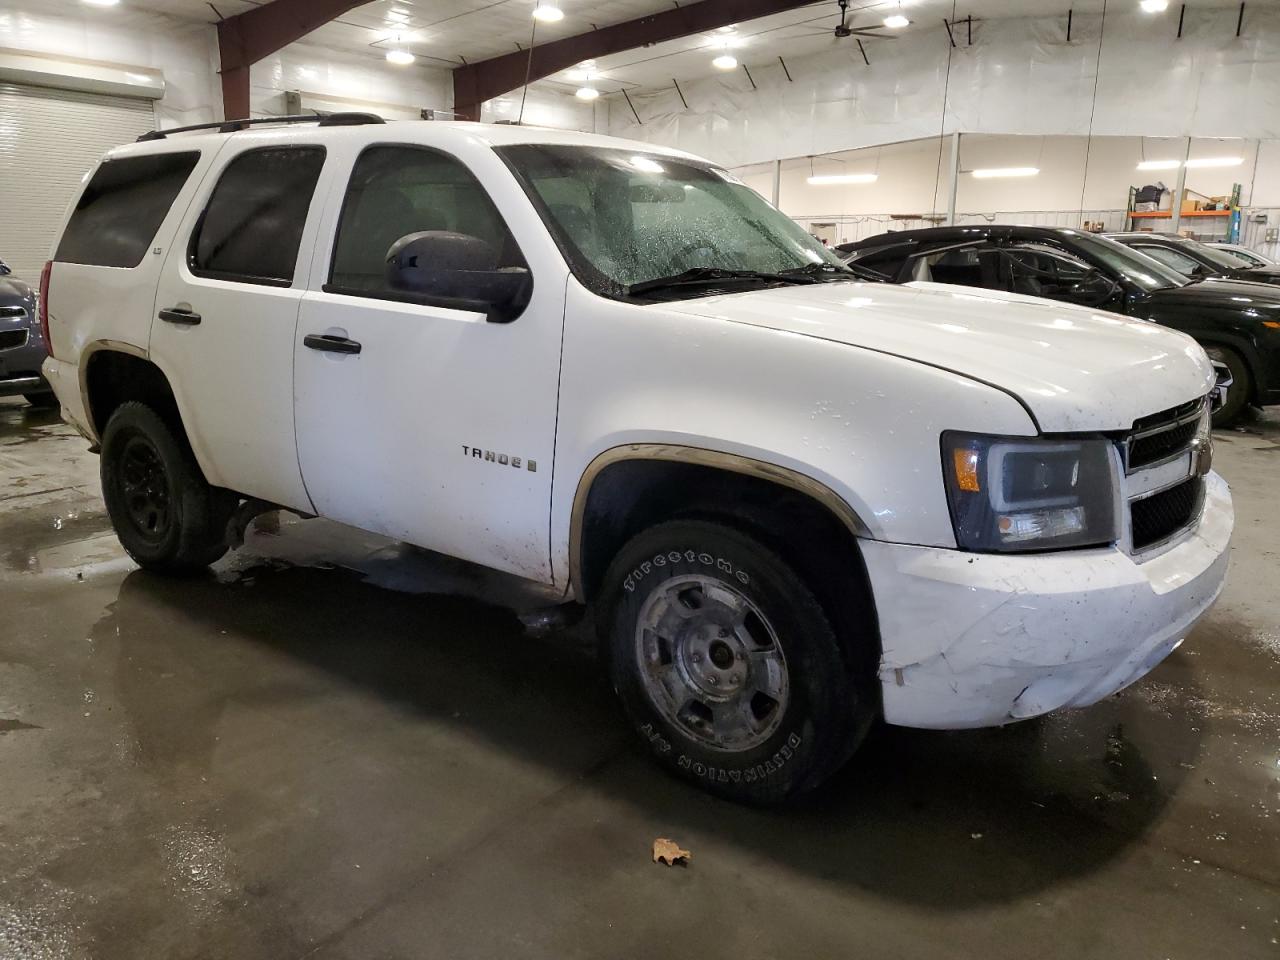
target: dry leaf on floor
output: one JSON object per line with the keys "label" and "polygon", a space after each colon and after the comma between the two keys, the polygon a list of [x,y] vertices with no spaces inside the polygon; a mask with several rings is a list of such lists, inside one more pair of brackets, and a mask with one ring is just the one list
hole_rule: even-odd
{"label": "dry leaf on floor", "polygon": [[674,841],[664,838],[657,838],[653,844],[653,862],[662,862],[669,866],[679,862],[687,863],[691,856],[690,852],[681,848]]}

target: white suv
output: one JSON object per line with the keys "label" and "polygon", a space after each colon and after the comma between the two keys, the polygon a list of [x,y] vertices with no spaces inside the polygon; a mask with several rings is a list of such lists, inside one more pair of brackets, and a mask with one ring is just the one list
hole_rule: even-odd
{"label": "white suv", "polygon": [[694,157],[640,143],[528,127],[391,122],[342,115],[322,121],[158,134],[107,154],[71,207],[44,283],[51,357],[44,368],[70,422],[100,448],[104,499],[123,546],[146,569],[183,574],[220,558],[248,513],[277,507],[332,519],[558,587],[565,599],[594,604],[610,676],[635,728],[660,762],[724,795],[772,801],[817,785],[850,755],[872,719],[935,729],[993,725],[1097,701],[1139,678],[1176,647],[1222,589],[1233,517],[1227,485],[1211,470],[1207,402],[1214,369],[1192,339],[1159,326],[1048,301],[946,285],[893,286],[863,279],[726,171]]}

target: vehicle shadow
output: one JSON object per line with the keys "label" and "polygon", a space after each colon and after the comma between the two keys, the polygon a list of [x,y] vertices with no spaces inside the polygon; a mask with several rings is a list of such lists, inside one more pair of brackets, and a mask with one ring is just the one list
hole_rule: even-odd
{"label": "vehicle shadow", "polygon": [[[118,695],[133,727],[140,762],[159,772],[212,764],[222,712],[246,702],[265,713],[295,699],[358,695],[422,720],[423,732],[450,724],[568,782],[588,777],[591,789],[675,829],[695,829],[794,870],[890,898],[949,911],[1024,897],[1102,869],[1155,825],[1198,754],[1205,724],[1194,717],[1149,708],[1140,698],[1113,698],[1089,710],[997,730],[943,733],[879,727],[845,770],[817,794],[780,808],[760,810],[719,801],[658,771],[641,755],[598,668],[586,626],[530,639],[512,614],[471,599],[406,594],[378,588],[346,570],[293,566],[275,560],[229,575],[170,582],[139,571],[129,575],[94,636],[111,637],[120,654]],[[333,764],[377,735],[345,727],[340,717],[332,719]],[[430,765],[432,753],[420,750],[412,761]]]}

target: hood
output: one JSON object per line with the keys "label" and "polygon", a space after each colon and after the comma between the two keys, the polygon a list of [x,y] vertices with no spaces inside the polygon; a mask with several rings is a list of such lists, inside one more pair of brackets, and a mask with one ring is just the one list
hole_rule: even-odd
{"label": "hood", "polygon": [[1271,266],[1243,267],[1232,272],[1231,276],[1240,280],[1261,282],[1267,284],[1274,284],[1280,281],[1280,264]]}
{"label": "hood", "polygon": [[1187,336],[1152,323],[1036,298],[944,284],[918,282],[902,286],[882,283],[831,283],[791,286],[667,303],[665,309],[784,331],[889,354],[942,368],[1011,392],[1028,407],[1043,432],[1125,430],[1139,417],[1159,412],[1206,394],[1215,383],[1214,371],[1201,348]]}
{"label": "hood", "polygon": [[1268,314],[1280,313],[1280,290],[1272,283],[1222,277],[1213,277],[1190,282],[1180,287],[1170,287],[1153,291],[1144,298],[1145,302],[1182,306],[1192,306],[1204,308],[1223,308],[1235,311],[1252,310],[1262,311]]}
{"label": "hood", "polygon": [[31,287],[23,281],[11,276],[0,277],[0,306],[6,306],[25,305],[33,300],[33,292]]}

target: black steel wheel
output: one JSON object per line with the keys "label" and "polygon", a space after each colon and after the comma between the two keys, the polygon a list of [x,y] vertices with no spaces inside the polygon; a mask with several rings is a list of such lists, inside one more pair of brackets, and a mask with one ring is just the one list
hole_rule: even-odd
{"label": "black steel wheel", "polygon": [[112,415],[103,433],[100,465],[104,499],[117,536],[126,551],[143,568],[167,574],[189,574],[202,569],[222,556],[229,549],[225,530],[238,501],[236,494],[208,485],[185,440],[174,432],[154,410],[138,402],[123,403]]}

